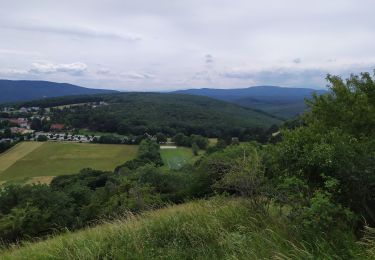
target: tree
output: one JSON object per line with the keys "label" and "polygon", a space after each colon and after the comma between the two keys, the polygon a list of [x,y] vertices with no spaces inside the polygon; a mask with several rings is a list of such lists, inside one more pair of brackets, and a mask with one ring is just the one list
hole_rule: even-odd
{"label": "tree", "polygon": [[197,144],[195,143],[193,143],[192,146],[192,151],[195,156],[197,156],[199,153],[199,148]]}
{"label": "tree", "polygon": [[30,128],[34,130],[38,131],[42,130],[42,121],[38,118],[33,118],[31,122]]}
{"label": "tree", "polygon": [[224,189],[229,191],[233,191],[242,196],[248,198],[254,208],[259,209],[264,209],[268,196],[266,188],[267,180],[265,176],[264,167],[261,157],[255,146],[248,145],[246,146],[239,146],[238,152],[240,152],[237,157],[232,160],[232,164],[229,170],[215,185],[218,189]]}
{"label": "tree", "polygon": [[159,166],[163,165],[163,162],[161,158],[160,151],[160,146],[156,142],[149,139],[143,139],[139,146],[138,153],[138,158],[144,161],[148,161],[155,164],[155,165]]}
{"label": "tree", "polygon": [[159,132],[159,133],[156,134],[156,138],[158,143],[163,143],[167,142],[167,136],[164,134]]}
{"label": "tree", "polygon": [[48,140],[47,136],[45,135],[38,135],[37,140],[39,142],[44,142]]}
{"label": "tree", "polygon": [[305,124],[291,130],[282,130],[282,141],[270,148],[267,158],[267,176],[284,180],[292,178],[297,178],[308,186],[308,190],[303,196],[310,200],[318,192],[323,193],[327,192],[326,179],[331,178],[338,181],[339,187],[334,191],[330,191],[329,201],[345,209],[347,208],[363,218],[369,223],[375,225],[375,177],[375,84],[368,73],[363,73],[359,76],[352,75],[345,83],[341,78],[328,75],[330,93],[320,96],[315,96],[308,104],[311,110],[304,115]]}

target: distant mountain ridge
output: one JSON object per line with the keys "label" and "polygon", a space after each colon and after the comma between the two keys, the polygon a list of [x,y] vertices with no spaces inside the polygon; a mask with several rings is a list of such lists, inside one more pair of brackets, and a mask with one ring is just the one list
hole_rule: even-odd
{"label": "distant mountain ridge", "polygon": [[291,88],[275,86],[254,86],[254,87],[231,89],[215,89],[213,88],[191,89],[175,91],[173,93],[187,94],[203,96],[214,98],[216,99],[233,103],[243,106],[262,110],[279,117],[287,118],[291,118],[305,111],[306,107],[304,100],[306,98],[310,98],[313,92],[319,95],[326,93],[326,90],[318,90],[310,88]]}
{"label": "distant mountain ridge", "polygon": [[17,80],[0,80],[0,103],[7,103],[21,101],[26,101],[46,98],[53,97],[57,97],[75,95],[100,94],[118,92],[113,90],[95,89],[82,87],[66,83],[60,83],[45,81]]}

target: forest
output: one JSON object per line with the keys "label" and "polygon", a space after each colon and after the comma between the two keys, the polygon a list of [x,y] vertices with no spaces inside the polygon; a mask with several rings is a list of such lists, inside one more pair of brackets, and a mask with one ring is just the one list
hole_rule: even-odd
{"label": "forest", "polygon": [[[22,103],[17,106],[27,106],[54,107],[65,105],[65,108],[52,108],[52,118],[53,122],[65,124],[67,127],[76,129],[87,128],[93,131],[122,134],[123,135],[142,135],[146,133],[154,135],[159,132],[171,137],[178,133],[182,133],[186,135],[197,134],[209,137],[220,137],[226,135],[234,136],[247,135],[249,131],[258,131],[281,123],[283,120],[262,111],[251,109],[205,97],[179,94],[155,93],[118,93],[102,95],[54,98],[31,102]],[[104,101],[106,105],[93,107],[90,103]]]}

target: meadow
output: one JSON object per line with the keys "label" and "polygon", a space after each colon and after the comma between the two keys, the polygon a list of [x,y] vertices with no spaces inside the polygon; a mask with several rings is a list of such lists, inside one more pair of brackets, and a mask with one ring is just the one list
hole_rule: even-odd
{"label": "meadow", "polygon": [[181,147],[177,147],[179,148],[171,149],[161,149],[160,152],[163,161],[165,165],[165,167],[167,167],[170,169],[177,169],[181,168],[184,164],[192,162],[195,162],[193,161],[199,157],[194,155],[191,148]]}
{"label": "meadow", "polygon": [[18,144],[8,151],[0,156],[0,182],[38,182],[47,183],[54,176],[77,173],[84,168],[92,168],[100,170],[106,170],[111,171],[117,166],[128,160],[135,158],[138,147],[134,145],[91,144],[58,142],[47,142],[43,143],[31,142],[23,142]]}

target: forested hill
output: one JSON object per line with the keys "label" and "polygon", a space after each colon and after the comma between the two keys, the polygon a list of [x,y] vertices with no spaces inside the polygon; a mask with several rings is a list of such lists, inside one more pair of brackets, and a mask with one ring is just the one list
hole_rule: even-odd
{"label": "forested hill", "polygon": [[0,80],[0,103],[6,103],[18,101],[23,101],[32,100],[51,97],[56,97],[72,95],[82,95],[102,93],[110,93],[115,91],[109,90],[97,89],[93,89],[81,87],[75,85],[64,83],[60,83],[45,81],[15,80],[17,81],[9,80]]}
{"label": "forested hill", "polygon": [[262,110],[277,116],[285,118],[291,118],[303,112],[306,108],[304,101],[305,98],[311,98],[312,93],[323,94],[328,92],[324,90],[316,90],[309,88],[290,88],[274,86],[255,86],[255,87],[232,89],[213,89],[207,88],[182,90],[174,92],[175,93],[191,94],[194,95],[205,96],[237,104],[244,106]]}
{"label": "forested hill", "polygon": [[88,128],[98,131],[110,132],[140,134],[147,132],[151,134],[161,132],[169,135],[173,135],[179,132],[187,134],[200,134],[208,136],[219,136],[221,133],[249,128],[262,127],[267,128],[273,124],[280,124],[281,120],[264,112],[205,97],[180,94],[152,93],[118,93],[114,94],[98,95],[84,97],[77,97],[76,100],[72,97],[68,97],[48,99],[27,103],[30,105],[40,105],[44,107],[48,106],[48,101],[51,100],[51,106],[61,105],[68,103],[72,104],[86,102],[101,100],[108,104],[104,106],[99,106],[93,109],[88,106],[79,106],[74,109],[74,113],[69,109],[59,111],[54,119],[57,122],[63,123],[76,128]]}

